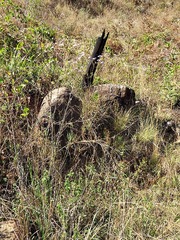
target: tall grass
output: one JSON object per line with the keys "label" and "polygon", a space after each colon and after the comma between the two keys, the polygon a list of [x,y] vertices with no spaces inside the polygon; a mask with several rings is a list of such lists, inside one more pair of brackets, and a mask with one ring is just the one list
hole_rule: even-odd
{"label": "tall grass", "polygon": [[[174,111],[172,107],[179,97],[179,59],[178,50],[179,46],[177,33],[179,29],[178,20],[179,1],[175,1],[171,4],[165,0],[146,5],[132,1],[92,1],[78,1],[78,5],[71,1],[34,1],[27,1],[26,9],[23,1],[2,1],[0,11],[1,15],[0,40],[0,84],[1,88],[0,97],[0,115],[1,133],[0,144],[1,181],[1,221],[13,218],[17,222],[19,239],[172,239],[177,240],[179,236],[179,155],[180,148],[178,144],[166,142],[159,122],[172,118],[178,123],[178,110]],[[111,33],[103,56],[95,77],[95,84],[112,83],[127,85],[135,89],[137,99],[141,103],[127,112],[116,112],[113,136],[106,130],[103,139],[96,135],[92,124],[99,110],[98,96],[94,95],[89,97],[81,91],[81,81],[96,38],[104,27]],[[83,100],[83,119],[84,123],[82,138],[77,140],[74,136],[69,136],[69,141],[64,151],[35,131],[34,127],[42,99],[50,90],[62,86],[69,86]],[[64,175],[65,166],[71,166]],[[103,154],[97,156],[98,148]]]}

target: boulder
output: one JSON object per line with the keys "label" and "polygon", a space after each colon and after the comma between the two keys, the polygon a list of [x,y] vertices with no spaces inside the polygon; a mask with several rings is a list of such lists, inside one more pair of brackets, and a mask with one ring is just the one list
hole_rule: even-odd
{"label": "boulder", "polygon": [[53,90],[47,94],[43,100],[37,119],[37,127],[47,135],[50,140],[54,140],[60,142],[62,146],[66,145],[69,134],[73,134],[80,135],[81,133],[81,129],[82,123],[81,118],[82,104],[81,100],[72,93],[69,89],[65,87],[61,87]]}
{"label": "boulder", "polygon": [[134,90],[122,85],[112,84],[104,84],[100,85],[94,86],[90,88],[90,92],[97,93],[99,96],[100,102],[105,103],[112,102],[116,101],[118,103],[119,107],[119,109],[127,109],[135,105],[135,94]]}
{"label": "boulder", "polygon": [[98,97],[99,107],[98,111],[95,115],[97,116],[93,119],[92,126],[92,127],[97,136],[101,137],[105,137],[104,132],[107,129],[111,137],[114,133],[114,123],[115,117],[117,112],[121,110],[127,110],[134,106],[135,104],[135,94],[134,90],[129,88],[125,86],[113,84],[104,84],[102,85],[92,86],[89,90],[90,97],[94,94],[97,99]]}

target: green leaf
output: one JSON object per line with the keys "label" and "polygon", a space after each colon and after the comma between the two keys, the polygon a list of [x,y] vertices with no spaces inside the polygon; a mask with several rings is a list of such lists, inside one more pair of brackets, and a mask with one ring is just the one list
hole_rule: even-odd
{"label": "green leaf", "polygon": [[21,115],[21,117],[27,117],[29,114],[29,108],[28,107],[24,107],[23,112]]}

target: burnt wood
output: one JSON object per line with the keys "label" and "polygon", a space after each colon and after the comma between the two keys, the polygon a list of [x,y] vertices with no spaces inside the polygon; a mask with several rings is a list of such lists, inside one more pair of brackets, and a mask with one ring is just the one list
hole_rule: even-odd
{"label": "burnt wood", "polygon": [[98,38],[95,45],[94,49],[89,62],[87,69],[82,81],[82,87],[84,91],[88,88],[93,84],[94,74],[96,70],[98,62],[101,56],[106,43],[107,39],[109,35],[109,31],[105,37],[105,30],[103,30],[101,37],[98,37]]}

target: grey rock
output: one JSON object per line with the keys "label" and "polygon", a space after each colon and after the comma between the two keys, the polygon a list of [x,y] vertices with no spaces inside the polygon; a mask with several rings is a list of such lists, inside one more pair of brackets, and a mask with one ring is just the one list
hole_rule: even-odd
{"label": "grey rock", "polygon": [[105,137],[104,133],[107,129],[111,137],[114,133],[114,123],[115,117],[117,112],[123,110],[121,111],[127,110],[134,106],[135,104],[135,91],[125,86],[113,84],[102,84],[104,85],[92,86],[89,90],[90,96],[94,94],[98,99],[99,103],[99,107],[98,112],[94,115],[97,116],[93,119],[92,126],[92,127],[96,135],[100,137]]}
{"label": "grey rock", "polygon": [[82,123],[81,118],[82,104],[81,100],[72,93],[69,89],[65,87],[61,87],[53,90],[47,94],[43,100],[40,111],[37,118],[37,124],[40,130],[45,132],[50,139],[60,142],[63,147],[67,143],[68,134],[81,134],[81,129]]}
{"label": "grey rock", "polygon": [[90,91],[94,92],[92,93],[97,93],[99,96],[100,101],[105,103],[114,101],[114,100],[118,102],[119,106],[119,108],[129,108],[135,105],[135,94],[134,90],[122,85],[112,84],[104,84],[100,85],[91,87]]}

